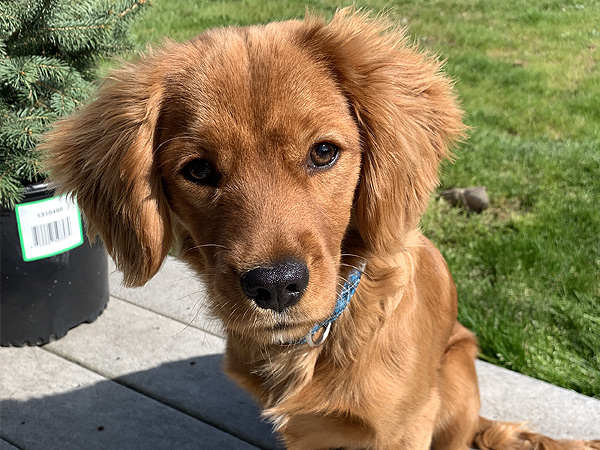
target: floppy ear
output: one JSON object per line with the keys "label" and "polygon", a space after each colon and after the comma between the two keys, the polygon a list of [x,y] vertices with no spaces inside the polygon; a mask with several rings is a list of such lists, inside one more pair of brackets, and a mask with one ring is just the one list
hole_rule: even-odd
{"label": "floppy ear", "polygon": [[347,98],[361,130],[363,149],[361,176],[355,200],[356,222],[362,239],[369,250],[382,254],[392,253],[403,245],[407,233],[415,228],[428,203],[430,194],[438,182],[438,167],[442,158],[448,155],[448,146],[461,136],[464,129],[461,119],[462,114],[453,95],[451,82],[440,73],[440,64],[409,46],[402,32],[392,29],[383,19],[370,19],[363,13],[356,13],[353,8],[346,8],[337,12],[329,25],[316,18],[309,18],[300,33],[300,44],[311,50],[316,58],[320,59],[334,76]]}
{"label": "floppy ear", "polygon": [[142,285],[158,271],[170,247],[172,239],[168,210],[154,161],[154,138],[162,97],[162,75],[158,63],[151,56],[146,59],[113,72],[98,91],[95,100],[65,119],[58,122],[48,134],[42,147],[46,155],[46,163],[59,192],[73,194],[84,213],[90,237],[100,235],[107,249],[124,275],[126,284],[132,286]]}

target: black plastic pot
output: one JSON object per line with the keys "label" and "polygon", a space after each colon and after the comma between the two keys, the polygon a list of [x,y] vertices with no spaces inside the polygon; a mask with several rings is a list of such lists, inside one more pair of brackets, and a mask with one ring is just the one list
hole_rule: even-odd
{"label": "black plastic pot", "polygon": [[[108,279],[108,261],[106,252],[99,242],[90,245],[83,231],[80,241],[72,245],[71,249],[56,252],[50,256],[27,255],[23,243],[24,225],[18,225],[18,211],[2,209],[0,213],[1,244],[0,251],[0,344],[4,346],[41,345],[64,336],[68,330],[84,322],[93,322],[106,307],[109,298]],[[53,194],[46,184],[26,188],[26,196],[21,204],[30,208],[42,199],[39,205],[51,204],[44,200],[52,198]],[[49,222],[42,209],[38,215],[43,218],[35,244],[42,240],[58,239],[56,233],[58,222]],[[68,227],[80,225],[70,223]],[[21,212],[27,209],[19,208]]]}

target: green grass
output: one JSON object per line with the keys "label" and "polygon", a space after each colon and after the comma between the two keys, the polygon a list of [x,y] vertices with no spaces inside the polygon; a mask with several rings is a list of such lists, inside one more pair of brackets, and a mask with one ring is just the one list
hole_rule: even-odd
{"label": "green grass", "polygon": [[[444,167],[442,187],[487,185],[492,207],[480,215],[467,215],[435,199],[423,220],[423,228],[446,256],[459,290],[460,320],[479,335],[483,359],[600,398],[600,159],[600,3],[592,0],[485,0],[373,1],[356,1],[356,6],[387,12],[407,29],[412,39],[447,61],[446,70],[454,79],[471,130],[469,139],[456,150],[457,161]],[[304,16],[305,6],[330,16],[339,5],[349,5],[349,1],[231,1],[153,0],[154,6],[134,29],[139,44],[158,43],[165,37],[183,41],[212,26],[253,24]]]}

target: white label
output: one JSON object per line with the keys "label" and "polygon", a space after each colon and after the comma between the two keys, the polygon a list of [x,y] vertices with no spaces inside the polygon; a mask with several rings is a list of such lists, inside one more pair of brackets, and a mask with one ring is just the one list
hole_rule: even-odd
{"label": "white label", "polygon": [[83,244],[83,231],[81,223],[81,216],[77,204],[63,196],[46,199],[17,205],[16,210],[17,221],[24,261],[30,261],[49,257],[64,252]]}

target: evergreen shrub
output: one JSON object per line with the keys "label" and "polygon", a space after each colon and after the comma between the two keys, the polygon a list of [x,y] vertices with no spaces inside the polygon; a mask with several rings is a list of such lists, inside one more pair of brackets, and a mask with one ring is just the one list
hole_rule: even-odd
{"label": "evergreen shrub", "polygon": [[42,168],[41,155],[36,149],[42,134],[54,118],[69,114],[75,107],[88,99],[93,90],[96,77],[96,66],[99,60],[133,48],[129,30],[132,22],[148,4],[148,0],[0,0],[0,206],[13,209],[22,197],[24,186],[43,181],[46,175]]}

